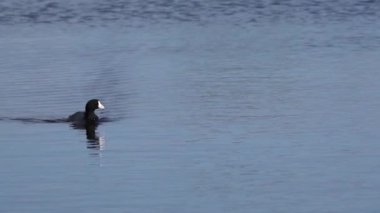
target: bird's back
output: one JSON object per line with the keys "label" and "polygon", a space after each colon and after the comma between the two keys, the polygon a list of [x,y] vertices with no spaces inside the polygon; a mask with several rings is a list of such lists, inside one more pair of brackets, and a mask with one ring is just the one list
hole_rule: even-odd
{"label": "bird's back", "polygon": [[83,112],[77,112],[73,114],[68,117],[67,120],[69,122],[80,122],[84,121],[85,113]]}

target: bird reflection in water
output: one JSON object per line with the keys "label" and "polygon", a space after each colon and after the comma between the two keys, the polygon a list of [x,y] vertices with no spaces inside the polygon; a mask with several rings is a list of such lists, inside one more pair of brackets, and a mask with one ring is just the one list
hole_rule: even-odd
{"label": "bird reflection in water", "polygon": [[87,147],[88,149],[103,150],[105,145],[105,141],[104,137],[99,137],[96,130],[98,125],[99,124],[91,124],[81,125],[71,124],[72,128],[77,129],[86,130]]}

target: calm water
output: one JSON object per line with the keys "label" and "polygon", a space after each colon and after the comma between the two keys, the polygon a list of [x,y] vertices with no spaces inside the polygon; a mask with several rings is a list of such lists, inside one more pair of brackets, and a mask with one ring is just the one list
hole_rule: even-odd
{"label": "calm water", "polygon": [[[380,208],[380,134],[379,129],[380,83],[380,46],[379,3],[375,1],[243,1],[107,1],[21,1],[0,2],[0,175],[0,212],[272,212],[378,212]],[[65,122],[51,123],[42,120],[61,119],[83,108],[86,101],[92,98],[100,98],[107,109],[97,114],[113,121],[98,126],[95,140],[88,140],[85,130],[75,129]]]}

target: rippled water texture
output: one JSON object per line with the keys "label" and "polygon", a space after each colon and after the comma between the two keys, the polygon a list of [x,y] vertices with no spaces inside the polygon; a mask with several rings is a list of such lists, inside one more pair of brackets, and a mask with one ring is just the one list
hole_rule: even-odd
{"label": "rippled water texture", "polygon": [[[379,3],[375,1],[243,1],[89,1],[24,1],[0,1],[0,212],[252,212],[377,212],[380,207],[379,107],[380,103],[379,64],[380,46]],[[106,121],[92,129],[79,128],[64,121],[67,116],[84,108],[86,101],[98,97],[107,108],[96,113]]]}

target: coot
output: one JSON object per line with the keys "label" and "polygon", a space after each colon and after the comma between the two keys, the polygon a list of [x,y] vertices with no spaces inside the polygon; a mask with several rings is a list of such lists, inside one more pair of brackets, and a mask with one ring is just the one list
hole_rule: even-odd
{"label": "coot", "polygon": [[99,120],[98,116],[96,115],[94,111],[97,109],[106,109],[98,99],[93,99],[88,101],[85,108],[85,112],[77,112],[69,116],[67,120],[68,122],[72,122],[78,124],[96,124]]}

